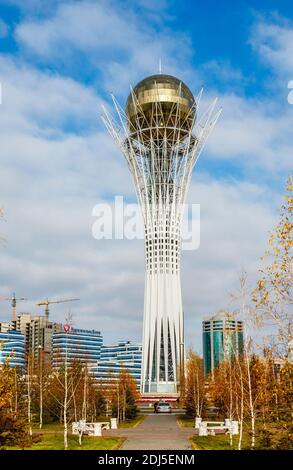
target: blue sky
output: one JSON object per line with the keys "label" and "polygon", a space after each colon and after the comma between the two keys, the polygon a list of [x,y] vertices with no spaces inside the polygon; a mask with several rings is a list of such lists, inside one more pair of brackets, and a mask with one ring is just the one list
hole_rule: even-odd
{"label": "blue sky", "polygon": [[[164,0],[114,1],[0,0],[0,81],[2,85],[2,103],[0,107],[1,164],[0,185],[0,204],[5,210],[5,220],[0,227],[6,241],[1,248],[1,296],[14,291],[31,299],[25,308],[37,312],[36,301],[46,297],[81,297],[79,305],[71,305],[76,325],[102,329],[106,340],[141,339],[144,274],[142,241],[95,241],[91,235],[93,205],[106,200],[111,202],[116,194],[135,200],[133,185],[124,160],[103,127],[100,118],[101,103],[110,106],[109,93],[114,92],[123,105],[132,84],[157,71],[160,57],[164,72],[173,74],[184,80],[195,94],[204,86],[204,106],[216,95],[224,111],[194,171],[188,199],[201,205],[201,245],[197,251],[183,253],[182,264],[183,300],[186,319],[187,344],[201,350],[200,321],[219,308],[237,308],[230,303],[228,294],[237,288],[237,274],[243,265],[248,272],[250,285],[255,282],[269,232],[276,223],[285,181],[292,168],[292,148],[293,106],[288,103],[288,82],[293,79],[293,7],[290,1],[173,1]],[[52,319],[63,320],[68,307],[60,306],[52,309]],[[0,306],[0,321],[10,314],[9,306],[2,302]]]}

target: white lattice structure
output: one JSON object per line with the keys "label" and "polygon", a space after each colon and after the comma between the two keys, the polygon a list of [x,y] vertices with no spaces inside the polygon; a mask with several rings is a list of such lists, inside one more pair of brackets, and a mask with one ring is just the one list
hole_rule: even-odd
{"label": "white lattice structure", "polygon": [[197,111],[202,91],[195,100],[188,87],[174,77],[163,75],[149,77],[141,82],[132,90],[127,102],[126,113],[112,95],[112,99],[119,119],[117,123],[105,109],[103,120],[110,133],[124,154],[133,177],[137,196],[141,207],[145,229],[145,258],[146,264],[141,392],[155,394],[170,394],[177,393],[184,354],[184,334],[180,276],[181,229],[182,211],[192,171],[209,133],[217,121],[220,111],[215,113],[216,99],[201,118],[197,120]]}

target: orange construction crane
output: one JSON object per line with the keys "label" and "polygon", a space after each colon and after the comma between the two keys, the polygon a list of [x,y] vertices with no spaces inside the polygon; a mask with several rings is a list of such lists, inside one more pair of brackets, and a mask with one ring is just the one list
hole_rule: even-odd
{"label": "orange construction crane", "polygon": [[48,320],[49,314],[49,305],[51,304],[55,304],[59,303],[75,301],[80,300],[79,298],[65,299],[52,300],[47,298],[47,299],[44,300],[37,303],[36,305],[39,306],[45,306],[45,314]]}
{"label": "orange construction crane", "polygon": [[12,321],[16,321],[16,307],[17,303],[23,301],[27,301],[27,298],[16,298],[15,293],[13,293],[12,297],[0,297],[0,301],[9,301],[11,302],[12,310]]}

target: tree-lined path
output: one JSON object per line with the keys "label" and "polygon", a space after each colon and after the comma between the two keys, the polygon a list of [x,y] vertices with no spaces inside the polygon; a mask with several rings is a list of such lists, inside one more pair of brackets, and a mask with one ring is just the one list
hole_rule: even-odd
{"label": "tree-lined path", "polygon": [[136,428],[111,430],[105,431],[104,435],[109,435],[122,436],[127,438],[122,447],[120,448],[123,450],[187,450],[192,448],[188,437],[192,435],[192,429],[184,428],[179,428],[175,415],[167,415],[160,414],[156,415],[150,415],[146,416],[143,422],[139,424]]}

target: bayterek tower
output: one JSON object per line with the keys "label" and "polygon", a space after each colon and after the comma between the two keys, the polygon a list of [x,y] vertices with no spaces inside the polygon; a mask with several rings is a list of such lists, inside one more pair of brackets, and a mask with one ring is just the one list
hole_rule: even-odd
{"label": "bayterek tower", "polygon": [[107,128],[124,155],[132,174],[137,195],[141,208],[145,231],[145,285],[141,393],[146,396],[178,396],[184,361],[184,324],[181,293],[180,268],[181,238],[181,222],[184,204],[193,168],[207,138],[219,115],[215,110],[216,99],[202,116],[198,119],[198,109],[201,93],[195,98],[190,90],[181,80],[169,75],[157,74],[148,77],[138,83],[131,91],[124,110],[112,96],[117,116],[115,120],[106,110],[103,119]]}

